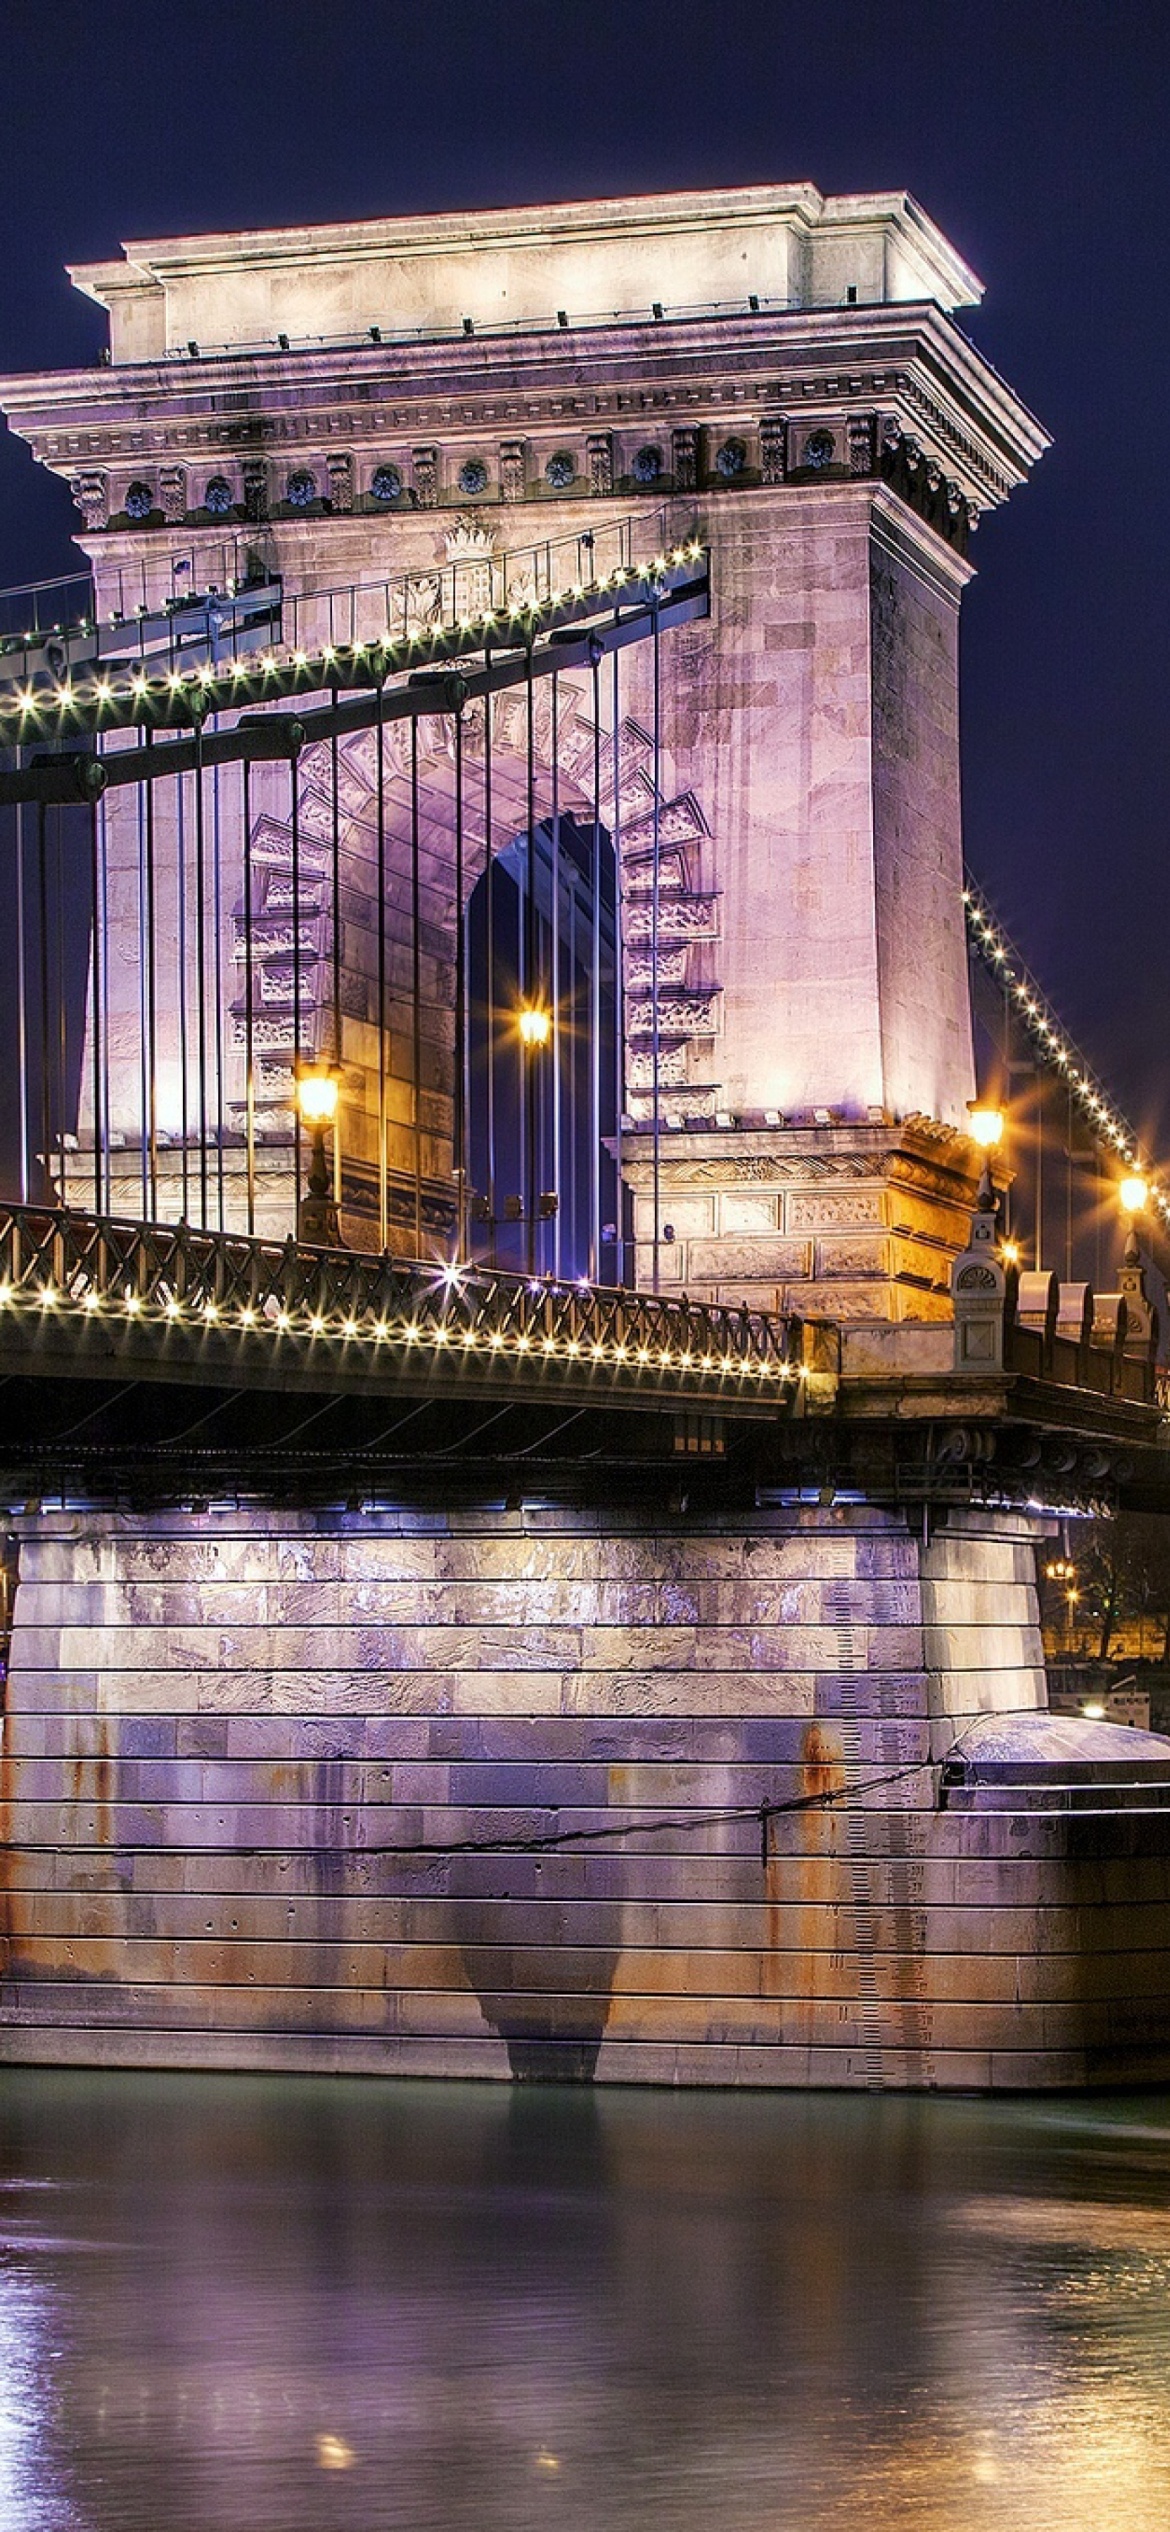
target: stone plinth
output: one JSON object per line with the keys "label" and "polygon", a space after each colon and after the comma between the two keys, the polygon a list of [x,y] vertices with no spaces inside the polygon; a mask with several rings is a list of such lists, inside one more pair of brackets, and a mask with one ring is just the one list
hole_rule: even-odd
{"label": "stone plinth", "polygon": [[959,1514],[924,1543],[897,1516],[856,1506],[696,1518],[560,1512],[46,1514],[24,1522],[3,1754],[3,1931],[0,2056],[49,2062],[183,2064],[789,2085],[1058,2085],[1166,2072],[1167,1814],[940,1808],[937,1762],[977,1717],[1043,1707],[1032,1519]]}
{"label": "stone plinth", "polygon": [[[901,1126],[878,1124],[678,1131],[661,1135],[659,1225],[657,1280],[662,1291],[848,1321],[948,1319],[951,1264],[967,1241],[975,1190],[970,1138],[915,1118]],[[635,1276],[640,1287],[651,1288],[655,1275],[652,1135],[645,1130],[624,1139],[624,1174],[634,1190]]]}

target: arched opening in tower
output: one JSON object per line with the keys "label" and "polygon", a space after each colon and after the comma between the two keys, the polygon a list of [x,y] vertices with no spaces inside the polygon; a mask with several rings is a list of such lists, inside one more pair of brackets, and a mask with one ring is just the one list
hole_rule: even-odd
{"label": "arched opening in tower", "polygon": [[616,856],[606,826],[563,813],[521,833],[497,854],[472,889],[467,912],[469,1239],[474,1253],[507,1270],[612,1283],[621,1282],[624,1252],[616,1148],[620,1114],[616,925]]}

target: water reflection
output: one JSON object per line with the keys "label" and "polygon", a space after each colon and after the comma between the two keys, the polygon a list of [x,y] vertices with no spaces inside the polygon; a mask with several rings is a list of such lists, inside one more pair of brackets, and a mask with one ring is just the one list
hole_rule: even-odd
{"label": "water reflection", "polygon": [[865,2520],[866,2532],[1163,2531],[1170,2500],[1170,2105],[1066,2105],[456,2088],[205,2077],[0,2072],[0,2526],[14,2532],[380,2532],[546,2532],[711,2532],[820,2532]]}

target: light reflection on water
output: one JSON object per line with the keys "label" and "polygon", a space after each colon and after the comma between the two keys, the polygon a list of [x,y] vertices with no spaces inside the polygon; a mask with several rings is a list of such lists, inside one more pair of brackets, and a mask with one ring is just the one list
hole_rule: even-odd
{"label": "light reflection on water", "polygon": [[1156,2532],[1170,2521],[1170,2102],[1040,2103],[548,2091],[248,2078],[66,2074],[0,2070],[0,2526],[3,2532],[481,2532],[830,2532]]}

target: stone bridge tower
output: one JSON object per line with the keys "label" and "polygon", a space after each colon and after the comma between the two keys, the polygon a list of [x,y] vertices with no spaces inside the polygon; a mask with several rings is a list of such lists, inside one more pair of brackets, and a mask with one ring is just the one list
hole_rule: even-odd
{"label": "stone bridge tower", "polygon": [[[605,759],[622,823],[627,1047],[623,1168],[635,1197],[636,1281],[846,1319],[943,1317],[951,1255],[963,1245],[974,1179],[965,1108],[974,1088],[962,904],[957,712],[957,618],[974,528],[1042,454],[1046,437],[954,322],[981,286],[929,219],[903,194],[826,197],[798,184],[131,244],[117,261],[76,268],[74,281],[111,311],[109,366],[5,384],[4,407],[40,458],[71,480],[104,607],[132,586],[165,597],[180,571],[213,578],[226,538],[259,541],[291,594],[383,583],[477,553],[575,537],[642,510],[646,541],[696,531],[712,548],[712,615],[663,646],[657,798],[646,755],[655,709],[648,656],[633,660]],[[429,1173],[440,1191],[452,1164],[439,1023]],[[647,894],[652,830],[658,838],[657,970],[651,968]],[[135,1018],[130,984],[123,1035],[128,1080],[136,1071]]]}

